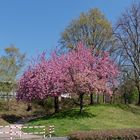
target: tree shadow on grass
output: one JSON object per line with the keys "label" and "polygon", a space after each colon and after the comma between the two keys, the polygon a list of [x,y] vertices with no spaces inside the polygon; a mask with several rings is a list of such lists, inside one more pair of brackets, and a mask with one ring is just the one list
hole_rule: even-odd
{"label": "tree shadow on grass", "polygon": [[7,115],[5,114],[0,117],[9,123],[14,123],[21,119],[21,117],[14,115]]}
{"label": "tree shadow on grass", "polygon": [[46,116],[35,120],[30,121],[30,122],[34,121],[38,120],[37,121],[41,120],[54,119],[65,119],[63,118],[70,119],[77,119],[88,118],[92,118],[97,116],[93,114],[86,111],[83,111],[80,115],[79,110],[75,109],[70,109],[72,110],[68,110],[53,114],[49,115]]}
{"label": "tree shadow on grass", "polygon": [[75,119],[80,118],[90,118],[95,117],[95,115],[86,111],[83,111],[80,115],[79,110],[73,110],[75,109],[71,110],[70,110],[62,112],[59,113],[54,115],[54,116],[51,117],[59,119],[65,118],[69,118],[70,120],[70,118],[74,119],[75,117]]}

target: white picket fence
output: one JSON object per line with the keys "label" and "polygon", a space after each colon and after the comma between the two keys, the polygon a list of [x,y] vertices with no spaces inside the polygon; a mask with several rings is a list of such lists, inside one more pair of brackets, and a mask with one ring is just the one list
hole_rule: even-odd
{"label": "white picket fence", "polygon": [[54,125],[50,125],[49,128],[49,135],[50,139],[52,135],[55,131],[54,130]]}
{"label": "white picket fence", "polygon": [[[10,139],[10,140],[14,140],[12,139],[16,136],[18,136],[20,139],[22,135],[27,135],[27,134],[31,135],[35,135],[40,134],[38,135],[43,135],[44,139],[46,135],[46,126],[28,126],[14,125],[10,125],[8,126],[0,126],[0,136],[1,134],[5,134],[9,135]],[[51,138],[51,135],[54,131],[54,126],[49,126],[49,135]],[[23,128],[28,129],[33,129],[33,132],[29,132],[29,133],[22,132],[22,129],[25,129]],[[38,127],[39,128],[42,129],[37,132]],[[5,131],[2,130],[6,129],[5,130]]]}

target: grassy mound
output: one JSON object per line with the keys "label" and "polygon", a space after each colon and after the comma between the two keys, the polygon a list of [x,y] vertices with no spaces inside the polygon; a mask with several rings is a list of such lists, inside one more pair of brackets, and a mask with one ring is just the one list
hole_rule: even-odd
{"label": "grassy mound", "polygon": [[[78,131],[87,131],[97,129],[102,130],[107,129],[111,129],[130,128],[140,128],[140,107],[136,106],[118,105],[97,105],[93,106],[88,106],[84,108],[84,112],[81,114],[79,114],[79,110],[78,108],[65,111],[53,115],[30,121],[27,125],[46,125],[47,128],[50,125],[54,125],[55,127],[55,136],[64,136],[68,135],[73,132]],[[28,131],[30,130],[25,130]]]}

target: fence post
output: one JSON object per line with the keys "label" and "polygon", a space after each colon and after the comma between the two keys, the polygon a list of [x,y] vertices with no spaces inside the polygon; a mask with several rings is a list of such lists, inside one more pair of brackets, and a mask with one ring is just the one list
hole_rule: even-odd
{"label": "fence post", "polygon": [[33,125],[33,135],[35,132],[35,127]]}
{"label": "fence post", "polygon": [[20,133],[19,137],[21,138],[22,132],[21,128],[22,130],[22,126],[18,129],[20,129]]}
{"label": "fence post", "polygon": [[14,139],[12,137],[12,126],[10,126],[10,140]]}
{"label": "fence post", "polygon": [[54,125],[50,126],[49,127],[49,135],[51,139],[52,134],[54,131]]}
{"label": "fence post", "polygon": [[51,139],[51,126],[49,126],[49,136]]}
{"label": "fence post", "polygon": [[46,125],[43,130],[44,132],[43,138],[44,137],[45,138],[46,129]]}

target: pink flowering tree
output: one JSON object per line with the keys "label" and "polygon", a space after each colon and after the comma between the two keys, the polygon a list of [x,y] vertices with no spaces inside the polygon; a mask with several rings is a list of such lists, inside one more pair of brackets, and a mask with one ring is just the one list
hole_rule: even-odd
{"label": "pink flowering tree", "polygon": [[95,92],[98,94],[102,93],[110,95],[112,94],[112,90],[111,92],[112,87],[115,83],[118,72],[116,65],[113,63],[109,57],[108,53],[103,53],[102,56],[98,57],[93,55],[92,51],[89,49],[84,47],[83,44],[79,44],[76,49],[69,52],[65,55],[63,62],[66,62],[62,65],[64,66],[66,71],[64,72],[66,73],[64,77],[65,77],[69,78],[64,81],[68,81],[68,83],[67,85],[65,84],[67,91],[73,94],[75,94],[79,96],[80,102],[80,113],[82,112],[83,104],[83,100],[84,94],[90,94],[94,92],[95,94]]}
{"label": "pink flowering tree", "polygon": [[118,72],[116,67],[114,63],[112,62],[107,53],[103,53],[103,55],[99,57],[93,55],[91,50],[87,48],[86,49],[82,43],[80,43],[75,50],[70,50],[72,51],[59,55],[58,55],[54,52],[48,60],[46,59],[44,54],[42,54],[38,61],[38,63],[34,65],[30,66],[30,68],[26,71],[25,71],[23,75],[19,81],[19,87],[17,91],[17,99],[20,100],[30,101],[35,100],[40,100],[45,99],[49,96],[54,97],[55,101],[55,112],[58,112],[58,97],[62,94],[72,93],[71,94],[71,96],[76,95],[78,95],[80,100],[80,113],[82,112],[83,106],[83,98],[85,94],[90,94],[94,92],[99,93],[97,94],[104,93],[110,95],[113,93],[111,91],[112,85],[116,84],[115,83],[115,79],[117,75]]}

